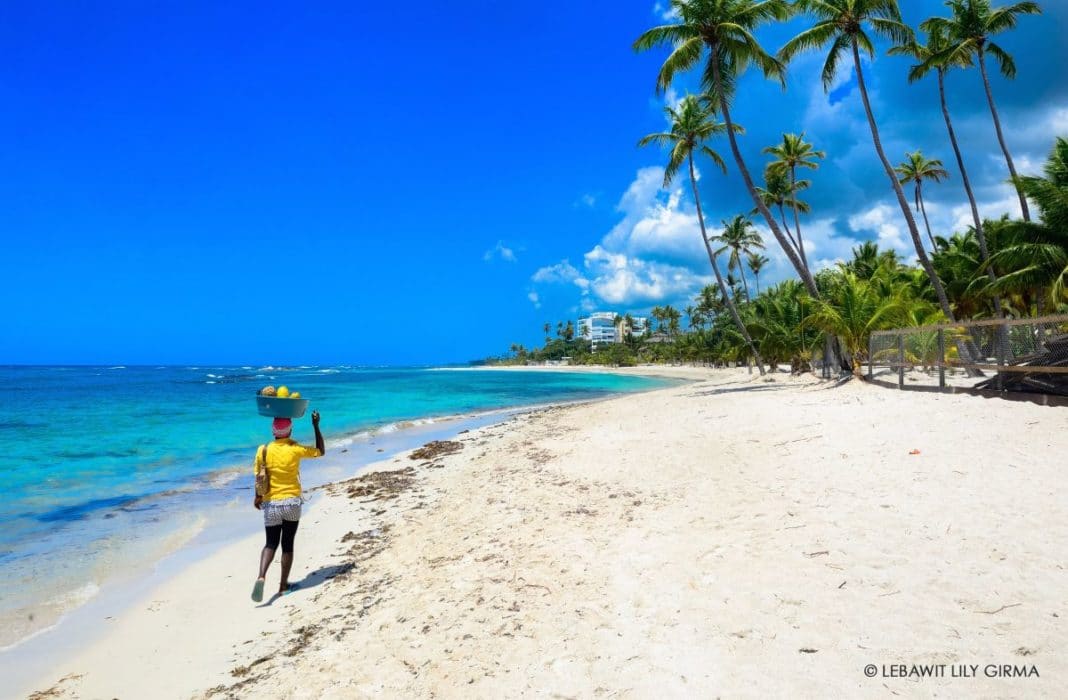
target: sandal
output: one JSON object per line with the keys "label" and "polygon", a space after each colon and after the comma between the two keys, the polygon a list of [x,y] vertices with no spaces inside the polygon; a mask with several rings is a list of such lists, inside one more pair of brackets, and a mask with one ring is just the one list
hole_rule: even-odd
{"label": "sandal", "polygon": [[251,596],[252,601],[258,603],[263,601],[263,592],[265,583],[265,579],[257,579],[254,586]]}

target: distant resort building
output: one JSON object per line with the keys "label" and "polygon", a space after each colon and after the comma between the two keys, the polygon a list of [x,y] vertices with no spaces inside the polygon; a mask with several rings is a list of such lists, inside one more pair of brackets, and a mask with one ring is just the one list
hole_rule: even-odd
{"label": "distant resort building", "polygon": [[615,323],[616,314],[612,312],[596,312],[587,317],[578,319],[581,338],[591,341],[594,347],[600,344],[616,343],[617,331]]}
{"label": "distant resort building", "polygon": [[599,345],[623,342],[625,334],[640,337],[646,334],[649,328],[646,317],[631,317],[632,325],[628,329],[623,317],[613,312],[593,312],[588,317],[580,318],[578,323],[580,337],[591,342],[594,349]]}

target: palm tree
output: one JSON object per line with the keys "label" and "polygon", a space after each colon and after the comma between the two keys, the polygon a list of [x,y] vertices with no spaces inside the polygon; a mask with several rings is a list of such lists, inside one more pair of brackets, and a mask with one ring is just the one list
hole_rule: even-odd
{"label": "palm tree", "polygon": [[815,300],[813,312],[809,318],[817,327],[840,338],[845,348],[852,356],[852,368],[855,376],[863,376],[863,361],[867,358],[869,338],[873,331],[894,327],[907,303],[907,296],[901,288],[890,297],[883,295],[874,283],[859,278],[851,272],[843,271],[826,295],[826,300]]}
{"label": "palm tree", "polygon": [[776,79],[784,84],[784,69],[781,62],[766,52],[752,34],[759,26],[768,22],[788,19],[791,13],[790,5],[783,0],[671,0],[672,9],[680,21],[646,30],[633,44],[635,51],[644,51],[663,44],[672,46],[673,50],[662,65],[657,80],[657,91],[662,92],[670,86],[676,75],[697,66],[707,53],[702,79],[708,100],[717,107],[725,122],[732,153],[750,196],[809,292],[816,297],[819,293],[815,281],[784,235],[767,206],[760,197],[739,148],[729,108],[739,78],[750,65],[758,67],[766,77]]}
{"label": "palm tree", "polygon": [[749,254],[747,257],[747,262],[754,276],[756,288],[758,298],[760,294],[759,277],[760,272],[770,260],[765,256],[754,252]]}
{"label": "palm tree", "polygon": [[[676,108],[667,107],[665,111],[671,120],[671,131],[646,135],[637,144],[642,147],[653,143],[671,148],[668,164],[665,168],[664,187],[669,186],[683,164],[687,165],[703,242],[719,287],[726,294],[726,289],[707,232],[696,177],[693,159],[695,151],[706,156],[725,171],[726,167],[721,157],[704,142],[728,129],[727,125],[715,120],[711,108],[692,95],[687,95]],[[734,304],[731,300],[728,305],[734,322],[750,347],[763,375],[763,362]]]}
{"label": "palm tree", "polygon": [[[942,30],[930,30],[928,34],[928,44],[924,45],[917,42],[892,48],[889,53],[910,55],[920,61],[909,70],[909,83],[920,80],[932,69],[936,69],[941,108],[970,207],[981,259],[984,263],[990,258],[990,251],[975,197],[970,180],[956,136],[946,99],[945,86],[945,76],[952,67],[966,68],[973,64],[969,55],[957,55],[952,58],[944,54],[949,44]],[[996,316],[1002,317],[1001,298],[996,294],[993,298]],[[996,282],[996,276],[992,267],[986,270],[991,282]]]}
{"label": "palm tree", "polygon": [[780,51],[780,58],[786,62],[804,50],[820,48],[830,44],[831,48],[823,67],[822,76],[825,89],[829,89],[835,79],[843,53],[851,51],[859,88],[876,151],[891,184],[907,223],[920,263],[930,280],[943,312],[949,320],[953,321],[953,313],[944,289],[924,249],[916,222],[895,172],[883,149],[878,127],[872,111],[863,74],[860,54],[861,48],[872,58],[876,52],[866,28],[901,45],[914,42],[914,33],[902,22],[897,0],[797,0],[796,7],[817,17],[816,24],[789,41]]}
{"label": "palm tree", "polygon": [[714,253],[718,255],[729,250],[728,265],[729,274],[737,269],[740,273],[746,297],[750,298],[747,282],[744,273],[744,266],[742,260],[742,255],[752,253],[756,249],[763,249],[764,245],[760,236],[755,230],[750,220],[742,215],[736,215],[732,220],[723,220],[724,229],[721,234],[715,236],[710,240],[724,244]]}
{"label": "palm tree", "polygon": [[985,57],[988,52],[998,61],[1001,73],[1008,79],[1013,79],[1017,73],[1014,58],[991,40],[991,36],[1016,27],[1017,15],[1042,13],[1038,3],[1032,1],[1020,2],[1004,7],[992,8],[990,0],[947,0],[946,4],[952,12],[952,18],[931,18],[919,25],[925,31],[946,36],[950,45],[943,51],[943,60],[948,64],[971,65],[971,55],[977,57],[984,87],[999,143],[1004,155],[1010,175],[1016,185],[1024,221],[1031,221],[1029,209],[1024,190],[1019,186],[1015,166],[1003,134],[986,67]]}
{"label": "palm tree", "polygon": [[663,321],[663,309],[659,306],[654,306],[650,311],[650,315],[657,323],[657,331],[661,331],[661,325]]}
{"label": "palm tree", "polygon": [[957,232],[948,238],[940,236],[936,238],[936,249],[932,257],[933,263],[958,313],[960,318],[974,318],[986,311],[986,287],[990,283],[986,279],[978,244],[973,229],[962,234]]}
{"label": "palm tree", "polygon": [[765,148],[764,152],[777,157],[771,164],[776,168],[788,172],[794,212],[795,229],[800,256],[807,269],[808,263],[804,247],[799,218],[799,204],[796,198],[800,183],[797,179],[796,172],[798,166],[814,170],[820,166],[816,160],[826,158],[825,152],[814,149],[812,144],[804,141],[804,133],[800,135],[792,134],[784,134],[782,143]]}
{"label": "palm tree", "polygon": [[668,324],[668,334],[672,336],[678,336],[680,328],[679,323],[681,318],[681,314],[678,310],[668,304],[662,309],[664,319]]}
{"label": "palm tree", "polygon": [[993,255],[988,263],[1005,272],[992,287],[997,291],[1032,291],[1036,293],[1037,310],[1040,315],[1047,299],[1055,304],[1068,300],[1068,139],[1059,137],[1044,167],[1045,177],[1021,177],[1016,181],[1022,191],[1036,202],[1042,215],[1042,224],[1024,222],[1010,225],[1010,239],[1004,247]]}
{"label": "palm tree", "polygon": [[[786,221],[784,207],[789,205],[796,211],[806,213],[810,212],[810,206],[796,196],[798,191],[808,188],[811,183],[807,180],[796,181],[792,187],[787,172],[772,163],[765,167],[764,176],[765,183],[764,187],[757,187],[758,194],[769,208],[774,206],[777,210],[784,230],[789,241],[802,259],[802,264],[809,270],[807,260],[803,256],[802,249]],[[754,208],[749,214],[757,214],[760,209]]]}
{"label": "palm tree", "polygon": [[870,241],[865,241],[860,246],[852,248],[853,260],[845,264],[846,270],[856,275],[858,278],[866,280],[871,278],[880,263],[880,253],[877,243]]}
{"label": "palm tree", "polygon": [[812,304],[801,283],[790,278],[780,283],[755,300],[756,313],[752,326],[753,333],[769,363],[790,362],[792,372],[807,371],[810,367],[811,354],[820,340],[821,334],[815,325],[808,321]]}
{"label": "palm tree", "polygon": [[700,317],[694,305],[688,305],[685,310],[688,320],[688,327],[691,331],[700,326]]}
{"label": "palm tree", "polygon": [[723,300],[725,296],[723,289],[720,287],[711,285],[707,285],[701,289],[698,298],[698,308],[703,316],[713,321],[718,317],[724,307]]}
{"label": "palm tree", "polygon": [[900,184],[914,183],[914,192],[916,209],[922,213],[933,252],[935,244],[926,212],[922,194],[922,185],[925,180],[939,182],[949,177],[948,173],[944,168],[941,160],[935,159],[929,160],[924,157],[922,151],[918,150],[912,153],[906,153],[906,160],[895,168],[899,176]]}

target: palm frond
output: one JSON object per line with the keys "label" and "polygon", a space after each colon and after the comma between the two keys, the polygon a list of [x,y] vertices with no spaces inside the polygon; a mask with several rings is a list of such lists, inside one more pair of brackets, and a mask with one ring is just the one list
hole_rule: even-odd
{"label": "palm frond", "polygon": [[853,36],[859,49],[866,53],[869,57],[874,58],[876,54],[874,45],[867,33],[862,30],[858,30]]}
{"label": "palm frond", "polygon": [[665,170],[663,184],[665,188],[669,187],[676,177],[683,164],[685,163],[689,155],[689,150],[684,142],[679,142],[672,150],[667,164]]}
{"label": "palm frond", "polygon": [[633,44],[632,47],[635,52],[643,52],[663,44],[679,44],[699,36],[696,27],[684,24],[672,24],[651,28],[638,37]]}
{"label": "palm frond", "polygon": [[850,52],[851,44],[849,37],[843,34],[837,37],[828,55],[821,72],[821,78],[825,91],[829,91],[836,78],[843,53]]}
{"label": "palm frond", "polygon": [[725,173],[727,172],[727,167],[723,158],[716,152],[707,146],[701,146],[700,152],[707,157]]}
{"label": "palm frond", "polygon": [[1018,2],[1010,5],[991,11],[986,21],[986,29],[989,34],[996,34],[1010,29],[1014,29],[1017,25],[1017,15],[1035,15],[1043,13],[1037,2]]}
{"label": "palm frond", "polygon": [[787,64],[800,52],[821,48],[838,36],[840,30],[834,22],[822,22],[802,32],[788,41],[778,52],[779,60]]}
{"label": "palm frond", "polygon": [[644,147],[650,144],[655,144],[662,147],[674,143],[679,137],[672,133],[655,133],[644,136],[640,139],[637,144],[638,147]]}
{"label": "palm frond", "polygon": [[884,18],[875,17],[871,17],[868,21],[877,34],[895,43],[904,44],[915,41],[915,34],[913,30],[902,22]]}
{"label": "palm frond", "polygon": [[656,86],[658,95],[665,92],[674,80],[677,74],[686,72],[695,66],[699,61],[705,45],[699,37],[695,37],[678,44],[662,65],[658,74]]}
{"label": "palm frond", "polygon": [[1000,71],[1007,79],[1014,79],[1016,75],[1016,67],[1014,59],[998,45],[992,42],[988,42],[985,47],[988,52],[995,57],[998,62]]}
{"label": "palm frond", "polygon": [[950,18],[938,17],[932,17],[920,23],[919,28],[930,35],[937,33],[944,35],[950,35],[955,26]]}

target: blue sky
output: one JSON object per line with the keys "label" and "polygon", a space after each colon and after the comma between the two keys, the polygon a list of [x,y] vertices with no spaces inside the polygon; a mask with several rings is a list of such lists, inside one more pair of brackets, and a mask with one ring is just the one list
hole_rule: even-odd
{"label": "blue sky", "polygon": [[[633,54],[629,44],[645,29],[662,21],[656,2],[506,3],[316,3],[298,7],[273,3],[8,3],[0,33],[6,59],[0,66],[0,220],[5,247],[6,322],[0,332],[0,363],[321,363],[412,364],[461,361],[540,341],[542,325],[596,309],[641,312],[655,304],[684,304],[708,278],[688,194],[659,188],[663,153],[634,147],[639,136],[665,128],[662,107],[695,83],[658,98],[652,88],[663,53]],[[812,54],[793,64],[786,93],[752,73],[743,80],[734,115],[749,130],[741,142],[754,172],[763,165],[760,150],[786,131],[802,131],[830,156],[808,194],[814,210],[804,226],[816,259],[828,265],[866,238],[904,249],[904,227],[872,150],[857,95],[845,73],[831,101],[817,81],[820,58]],[[1021,172],[1039,168],[1055,134],[1068,134],[1068,48],[1060,38],[1068,27],[1065,4],[1046,1],[1044,18],[1024,18],[1018,31],[1000,40],[1019,62],[1017,81],[993,78],[996,96]],[[866,72],[888,152],[895,160],[917,147],[953,165],[932,81],[908,86],[905,59],[879,57]],[[950,75],[950,99],[986,216],[1014,207],[976,72]],[[702,166],[702,197],[711,222],[752,208],[733,168],[727,176]],[[956,177],[929,192],[929,211],[937,228],[948,231],[961,221],[963,198]],[[904,2],[911,23],[942,11],[940,1]],[[760,35],[773,50],[804,25],[797,20]],[[789,273],[771,245],[766,283]]]}

